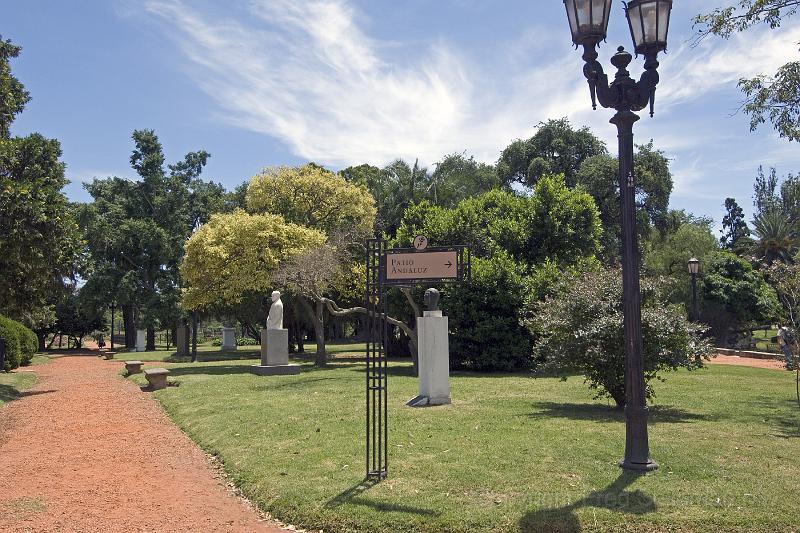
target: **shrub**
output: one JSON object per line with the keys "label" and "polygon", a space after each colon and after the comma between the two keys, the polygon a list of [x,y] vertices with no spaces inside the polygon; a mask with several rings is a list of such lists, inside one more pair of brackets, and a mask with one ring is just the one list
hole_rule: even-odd
{"label": "shrub", "polygon": [[[565,279],[561,284],[561,294],[547,298],[537,305],[537,313],[526,322],[532,333],[538,336],[533,353],[544,361],[542,368],[564,376],[571,373],[579,373],[585,376],[590,388],[598,391],[596,397],[611,396],[620,408],[625,405],[625,358],[623,324],[622,281],[620,269],[611,269]],[[708,358],[713,350],[710,343],[702,337],[705,327],[688,322],[681,307],[667,304],[661,292],[659,281],[645,278],[642,282],[642,326],[644,370],[647,398],[653,397],[654,391],[650,382],[654,379],[662,379],[658,373],[683,367],[692,370],[703,366],[702,358]]]}
{"label": "shrub", "polygon": [[19,322],[18,327],[20,331],[20,347],[21,353],[20,366],[26,366],[30,365],[35,354],[38,350],[38,339],[36,333]]}
{"label": "shrub", "polygon": [[512,371],[530,368],[532,364],[531,349],[531,337],[519,320],[525,294],[525,279],[522,266],[503,253],[498,253],[490,259],[473,258],[472,263],[472,283],[449,287],[443,293],[442,307],[449,316],[451,359],[451,367],[482,371]]}
{"label": "shrub", "polygon": [[21,336],[20,323],[0,315],[0,337],[5,341],[6,347],[6,351],[3,370],[7,372],[20,366],[22,358]]}

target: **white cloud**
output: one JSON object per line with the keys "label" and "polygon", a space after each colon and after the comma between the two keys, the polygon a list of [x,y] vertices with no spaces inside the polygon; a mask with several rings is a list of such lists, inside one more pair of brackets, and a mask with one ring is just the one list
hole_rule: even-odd
{"label": "white cloud", "polygon": [[[372,38],[362,29],[364,16],[345,0],[253,0],[248,15],[237,20],[210,15],[178,0],[150,0],[146,5],[191,60],[190,75],[221,107],[220,117],[243,128],[281,139],[300,157],[335,166],[369,162],[380,165],[400,156],[431,164],[449,152],[465,150],[484,161],[494,161],[512,138],[528,136],[539,121],[564,116],[590,127],[613,148],[617,138],[605,111],[591,112],[587,86],[580,79],[581,54],[565,47],[522,54],[518,50],[538,48],[553,41],[553,28],[532,29],[498,46],[497,60],[493,65],[479,64],[444,40],[436,40],[409,62],[394,62],[389,53],[404,45]],[[694,49],[685,44],[664,57],[657,104],[662,120],[679,104],[734,85],[739,77],[772,70],[795,55],[800,27],[768,32],[746,32],[727,41],[709,39]],[[680,151],[700,143],[700,132],[685,131],[685,120],[659,122],[659,137],[673,140],[673,150]],[[689,169],[680,181],[688,184],[694,173]],[[640,127],[645,141],[650,127]]]}

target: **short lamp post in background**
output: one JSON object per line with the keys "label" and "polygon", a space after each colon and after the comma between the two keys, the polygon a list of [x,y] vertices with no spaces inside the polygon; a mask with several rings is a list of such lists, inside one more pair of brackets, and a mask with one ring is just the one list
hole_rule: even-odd
{"label": "short lamp post in background", "polygon": [[624,458],[619,463],[622,468],[637,471],[649,471],[658,468],[658,464],[650,458],[647,427],[648,413],[646,405],[642,350],[639,267],[640,262],[636,231],[635,178],[633,166],[633,125],[640,117],[634,113],[649,106],[652,117],[656,87],[659,81],[657,55],[666,49],[672,0],[631,0],[624,7],[636,54],[644,57],[644,72],[637,83],[626,69],[634,57],[620,46],[610,61],[617,70],[611,85],[598,60],[597,45],[606,38],[612,0],[564,0],[574,45],[583,47],[584,73],[589,85],[593,109],[598,101],[602,107],[617,110],[610,122],[617,127],[619,146],[619,185],[621,201],[624,325],[626,361],[626,442]]}
{"label": "short lamp post in background", "polygon": [[692,298],[692,304],[691,321],[695,322],[699,322],[699,311],[697,293],[697,278],[699,270],[700,261],[693,257],[688,262],[688,269],[691,276]]}
{"label": "short lamp post in background", "polygon": [[115,318],[115,312],[116,306],[113,302],[110,307],[111,307],[111,321],[110,344],[110,350],[113,351],[114,349],[114,340]]}

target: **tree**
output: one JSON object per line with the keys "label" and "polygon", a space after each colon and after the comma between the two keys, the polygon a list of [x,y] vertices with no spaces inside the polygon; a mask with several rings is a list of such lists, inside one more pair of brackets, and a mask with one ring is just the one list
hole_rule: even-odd
{"label": "tree", "polygon": [[492,190],[501,188],[503,184],[498,177],[494,167],[483,163],[476,162],[473,157],[467,157],[465,153],[454,153],[446,156],[436,164],[436,168],[430,176],[427,191],[427,198],[434,205],[445,207],[453,207],[464,199],[482,194]]}
{"label": "tree", "polygon": [[240,303],[249,294],[255,294],[266,300],[274,287],[273,275],[281,262],[292,256],[322,245],[326,237],[319,231],[286,222],[281,216],[272,214],[252,215],[238,210],[231,214],[214,214],[208,223],[200,227],[185,244],[185,253],[181,271],[187,286],[182,301],[185,308],[193,310],[217,310]]}
{"label": "tree", "polygon": [[[54,303],[63,291],[65,278],[73,277],[79,248],[79,235],[68,202],[61,190],[67,183],[59,142],[36,133],[23,137],[10,136],[10,127],[15,117],[30,99],[22,84],[11,74],[10,59],[17,57],[22,49],[10,42],[0,39],[0,312],[41,332],[54,321]],[[43,335],[39,333],[40,347],[43,347]]]}
{"label": "tree", "polygon": [[463,200],[453,209],[443,209],[424,203],[409,208],[397,234],[396,243],[409,247],[414,236],[424,233],[436,245],[469,244],[475,257],[490,258],[501,249],[528,268],[549,259],[565,265],[593,256],[598,250],[601,231],[597,209],[589,195],[582,191],[567,188],[561,176],[546,176],[537,183],[531,196],[525,197],[498,190]]}
{"label": "tree", "polygon": [[[645,145],[639,145],[634,156],[634,170],[636,177],[637,217],[637,228],[642,242],[653,229],[658,229],[662,234],[666,231],[669,200],[673,185],[672,177],[669,168],[669,161],[662,152],[654,148],[652,142]],[[576,183],[592,196],[597,204],[603,229],[602,242],[606,263],[616,263],[619,257],[621,234],[619,188],[619,168],[617,159],[605,154],[599,154],[586,159],[582,164],[576,176]]]}
{"label": "tree", "polygon": [[796,262],[791,264],[779,263],[772,265],[768,272],[769,283],[774,287],[788,319],[794,335],[794,345],[792,351],[795,360],[794,365],[796,373],[796,398],[800,406],[800,368],[797,359],[799,348],[797,333],[800,329],[800,263]]}
{"label": "tree", "polygon": [[769,323],[779,315],[779,304],[775,292],[766,282],[762,274],[747,261],[727,251],[718,251],[708,256],[704,263],[704,271],[698,282],[698,288],[701,301],[701,321],[711,326],[711,331],[719,346],[728,346],[732,333],[751,327]]}
{"label": "tree", "polygon": [[775,261],[780,261],[789,263],[793,261],[794,256],[798,250],[797,232],[796,225],[791,223],[780,209],[772,208],[759,213],[753,220],[753,230],[756,240],[753,250],[756,258],[769,264]]}
{"label": "tree", "polygon": [[164,168],[165,160],[161,143],[153,130],[136,130],[132,136],[136,146],[129,161],[142,180],[134,182],[118,178],[96,179],[85,187],[94,199],[93,203],[81,206],[80,219],[90,258],[84,277],[88,280],[86,289],[94,292],[96,298],[115,301],[122,309],[126,333],[126,345],[131,346],[135,343],[135,329],[147,328],[147,349],[154,349],[156,329],[163,326],[175,327],[180,317],[179,303],[181,283],[179,268],[182,259],[184,243],[194,229],[205,222],[216,209],[226,209],[224,189],[220,185],[202,181],[199,177],[210,155],[204,151],[190,152],[181,160]]}
{"label": "tree", "polygon": [[330,246],[317,248],[286,263],[283,275],[278,277],[299,301],[315,331],[317,343],[317,363],[323,366],[327,358],[325,342],[324,315],[326,308],[322,300],[338,274],[352,262],[360,251],[363,240],[373,234],[376,212],[374,199],[363,185],[348,182],[342,177],[314,164],[296,168],[285,167],[268,170],[252,179],[247,195],[248,210],[252,213],[271,213],[281,215],[288,221],[320,232],[325,235]]}
{"label": "tree", "polygon": [[[742,108],[751,118],[750,129],[754,130],[768,119],[780,136],[791,141],[800,140],[800,61],[786,62],[774,75],[760,75],[749,79],[743,78],[737,83],[746,97]],[[694,22],[698,30],[698,40],[712,33],[727,39],[734,33],[741,32],[758,25],[766,25],[773,29],[780,27],[784,20],[795,15],[800,4],[799,0],[738,0],[736,3],[696,16]]]}
{"label": "tree", "polygon": [[[557,295],[546,299],[537,306],[535,313],[526,323],[538,340],[534,348],[534,355],[542,359],[541,370],[566,376],[573,373],[583,374],[591,389],[598,391],[596,397],[612,397],[619,409],[625,406],[625,368],[626,364],[623,329],[622,277],[619,269],[609,269],[585,274],[581,277],[564,279]],[[647,398],[654,397],[652,379],[662,379],[659,374],[681,368],[692,370],[703,366],[702,359],[708,358],[712,351],[711,345],[702,336],[704,327],[688,322],[681,308],[668,304],[661,294],[659,285],[654,279],[644,278],[642,282],[642,351]]]}
{"label": "tree", "polygon": [[516,182],[531,188],[543,175],[563,174],[568,185],[574,187],[578,169],[585,160],[595,155],[608,155],[605,146],[586,126],[575,130],[566,118],[539,123],[536,133],[529,140],[515,140],[503,151],[497,164],[497,173],[500,180],[506,187]]}
{"label": "tree", "polygon": [[744,212],[734,198],[726,198],[724,205],[726,212],[722,220],[722,226],[720,242],[723,247],[735,253],[740,254],[752,244],[750,237],[750,231],[744,218]]}
{"label": "tree", "polygon": [[351,233],[354,239],[359,239],[372,234],[375,215],[374,199],[364,187],[350,184],[342,177],[315,165],[307,165],[297,168],[283,167],[267,170],[251,179],[247,194],[247,210],[252,213],[270,213],[282,215],[286,221],[322,231],[327,234],[337,231]]}

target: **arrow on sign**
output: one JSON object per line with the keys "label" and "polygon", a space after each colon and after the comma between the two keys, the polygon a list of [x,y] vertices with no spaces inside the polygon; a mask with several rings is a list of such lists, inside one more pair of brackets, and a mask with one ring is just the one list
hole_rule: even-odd
{"label": "arrow on sign", "polygon": [[444,264],[448,267],[448,269],[452,267],[452,262],[448,261],[447,263]]}

